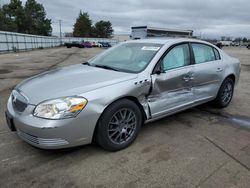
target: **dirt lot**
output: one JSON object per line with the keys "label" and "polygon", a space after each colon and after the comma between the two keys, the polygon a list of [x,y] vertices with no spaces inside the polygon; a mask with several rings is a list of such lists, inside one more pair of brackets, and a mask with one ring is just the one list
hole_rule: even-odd
{"label": "dirt lot", "polygon": [[102,51],[101,49],[55,48],[15,54],[0,54],[0,178],[0,187],[126,187],[130,188],[135,187],[249,187],[250,183],[250,50],[242,48],[228,48],[224,50],[230,54],[240,59],[242,63],[242,69],[240,81],[236,89],[232,104],[227,108],[220,111],[208,106],[197,107],[152,123],[145,125],[133,145],[122,151],[113,153],[107,152],[95,145],[84,146],[68,150],[49,151],[37,149],[27,144],[18,138],[15,133],[9,131],[5,122],[4,113],[6,102],[12,87],[27,77],[53,68],[82,62]]}

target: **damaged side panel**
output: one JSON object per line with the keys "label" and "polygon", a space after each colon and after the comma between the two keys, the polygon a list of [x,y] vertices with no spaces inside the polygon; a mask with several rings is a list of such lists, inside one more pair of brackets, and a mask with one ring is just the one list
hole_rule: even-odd
{"label": "damaged side panel", "polygon": [[148,97],[149,106],[151,110],[152,116],[152,118],[166,114],[174,110],[177,110],[186,106],[192,103],[193,97],[192,89],[191,88],[192,84],[192,80],[185,81],[184,79],[186,75],[190,73],[191,69],[192,68],[185,68],[187,67],[169,71],[166,73],[164,73],[152,75],[152,90],[149,96]]}

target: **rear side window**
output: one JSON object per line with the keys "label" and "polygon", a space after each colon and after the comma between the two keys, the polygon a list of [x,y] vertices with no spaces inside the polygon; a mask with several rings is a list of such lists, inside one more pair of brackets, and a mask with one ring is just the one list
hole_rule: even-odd
{"label": "rear side window", "polygon": [[216,60],[220,60],[220,58],[221,60],[220,55],[218,50],[214,48],[214,52],[215,54]]}
{"label": "rear side window", "polygon": [[185,66],[190,64],[190,57],[189,48],[188,44],[184,44],[176,46],[174,48],[170,50],[167,54],[162,60],[163,69],[164,71],[168,70]]}
{"label": "rear side window", "polygon": [[195,62],[197,64],[206,62],[213,61],[217,59],[214,52],[213,48],[207,45],[203,44],[192,44],[193,52],[194,52]]}

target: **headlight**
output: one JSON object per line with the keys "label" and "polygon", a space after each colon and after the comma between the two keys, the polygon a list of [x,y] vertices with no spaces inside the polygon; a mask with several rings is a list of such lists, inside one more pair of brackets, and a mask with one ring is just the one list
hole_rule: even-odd
{"label": "headlight", "polygon": [[38,117],[50,119],[60,119],[76,117],[80,112],[86,105],[88,100],[82,97],[66,97],[64,98],[60,98],[43,102],[36,106],[35,110],[33,115]]}

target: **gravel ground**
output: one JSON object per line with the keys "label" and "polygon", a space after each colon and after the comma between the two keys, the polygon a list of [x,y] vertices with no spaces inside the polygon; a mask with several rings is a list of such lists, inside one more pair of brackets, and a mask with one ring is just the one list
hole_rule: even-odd
{"label": "gravel ground", "polygon": [[102,49],[55,48],[21,53],[4,54],[0,55],[0,187],[126,187],[130,188],[139,187],[249,187],[250,183],[250,61],[250,50],[236,47],[223,49],[229,54],[240,59],[242,64],[242,69],[239,83],[236,88],[234,97],[230,106],[222,110],[218,110],[206,105],[194,108],[143,126],[142,130],[135,142],[127,149],[113,153],[105,151],[95,145],[90,145],[64,150],[48,151],[35,148],[20,140],[15,133],[9,131],[5,122],[4,113],[7,100],[12,88],[23,79],[47,70],[62,66],[84,62],[102,51]]}

